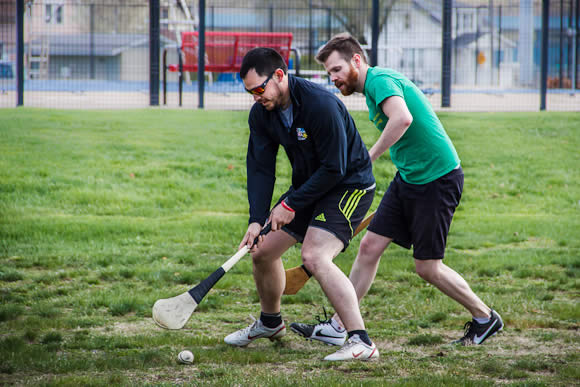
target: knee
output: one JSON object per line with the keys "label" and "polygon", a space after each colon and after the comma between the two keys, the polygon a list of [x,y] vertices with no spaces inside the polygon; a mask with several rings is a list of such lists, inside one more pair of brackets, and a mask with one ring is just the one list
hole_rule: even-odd
{"label": "knee", "polygon": [[424,280],[430,283],[436,282],[439,275],[438,265],[432,262],[428,261],[416,261],[415,265],[416,273]]}
{"label": "knee", "polygon": [[383,252],[385,248],[384,244],[379,243],[371,238],[364,237],[361,241],[359,248],[358,255],[357,259],[358,259],[367,263],[375,263],[379,261]]}
{"label": "knee", "polygon": [[258,266],[270,260],[270,254],[262,249],[260,249],[251,254],[252,258],[253,264]]}
{"label": "knee", "polygon": [[324,265],[325,260],[323,258],[315,249],[309,248],[304,248],[303,246],[302,253],[302,261],[307,270],[315,276],[320,270]]}
{"label": "knee", "polygon": [[368,264],[376,264],[380,261],[381,256],[392,240],[392,239],[383,237],[378,235],[371,232],[367,232],[361,241],[358,252],[357,257],[357,261]]}

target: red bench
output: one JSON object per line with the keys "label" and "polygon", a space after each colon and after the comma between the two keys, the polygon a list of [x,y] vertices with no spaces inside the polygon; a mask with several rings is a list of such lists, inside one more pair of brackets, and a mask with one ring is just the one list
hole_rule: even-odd
{"label": "red bench", "polygon": [[[243,58],[248,51],[256,47],[268,47],[277,50],[288,64],[291,51],[295,51],[297,71],[299,67],[299,54],[292,46],[293,33],[230,32],[205,31],[205,64],[204,68],[205,72],[234,73],[239,72]],[[179,73],[179,103],[181,107],[182,95],[183,72],[198,72],[198,32],[182,32],[182,45],[178,49],[178,64],[166,64],[167,48],[163,53],[163,86],[164,104],[166,104],[166,75],[167,71]]]}

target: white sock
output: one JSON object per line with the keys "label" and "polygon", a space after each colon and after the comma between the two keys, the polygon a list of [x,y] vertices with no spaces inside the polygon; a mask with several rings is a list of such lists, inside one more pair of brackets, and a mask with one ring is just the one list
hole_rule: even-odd
{"label": "white sock", "polygon": [[341,326],[339,324],[335,319],[331,318],[331,325],[335,330],[339,332],[343,332],[345,329]]}
{"label": "white sock", "polygon": [[473,320],[477,322],[479,324],[483,324],[481,325],[488,323],[492,319],[489,317],[479,318],[473,317]]}

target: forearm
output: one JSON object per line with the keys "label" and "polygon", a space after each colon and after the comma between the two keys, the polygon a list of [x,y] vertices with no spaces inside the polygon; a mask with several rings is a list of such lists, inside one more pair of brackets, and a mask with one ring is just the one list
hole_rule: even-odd
{"label": "forearm", "polygon": [[329,171],[322,167],[321,167],[301,186],[293,192],[287,197],[286,202],[292,209],[297,210],[307,207],[315,203],[342,180],[344,174],[335,170]]}
{"label": "forearm", "polygon": [[381,135],[375,144],[371,148],[369,152],[370,157],[372,162],[373,162],[377,159],[401,138],[409,126],[408,120],[402,119],[389,119]]}

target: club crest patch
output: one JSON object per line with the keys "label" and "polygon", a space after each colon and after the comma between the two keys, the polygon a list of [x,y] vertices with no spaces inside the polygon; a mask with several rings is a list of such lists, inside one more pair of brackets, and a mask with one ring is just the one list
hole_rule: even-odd
{"label": "club crest patch", "polygon": [[296,128],[297,135],[297,139],[300,141],[303,141],[307,139],[308,137],[308,135],[304,129],[305,128]]}

